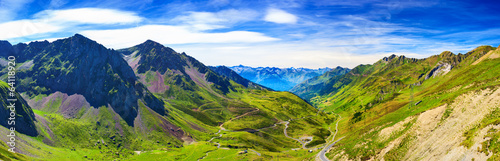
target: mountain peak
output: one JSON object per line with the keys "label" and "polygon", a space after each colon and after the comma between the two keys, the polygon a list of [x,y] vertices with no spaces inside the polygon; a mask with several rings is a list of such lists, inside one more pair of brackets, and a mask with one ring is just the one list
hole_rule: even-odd
{"label": "mountain peak", "polygon": [[12,46],[9,42],[4,40],[0,40],[0,57],[6,57],[10,54],[12,53]]}
{"label": "mountain peak", "polygon": [[147,40],[143,43],[141,44],[155,45],[161,45],[161,44],[155,41],[149,39]]}
{"label": "mountain peak", "polygon": [[444,51],[438,56],[443,57],[449,57],[455,54],[450,51]]}
{"label": "mountain peak", "polygon": [[90,41],[90,39],[80,34],[76,33],[76,34],[69,38],[74,39],[89,39]]}
{"label": "mountain peak", "polygon": [[384,57],[383,60],[385,61],[389,61],[399,56],[396,56],[398,55],[393,54],[388,57]]}

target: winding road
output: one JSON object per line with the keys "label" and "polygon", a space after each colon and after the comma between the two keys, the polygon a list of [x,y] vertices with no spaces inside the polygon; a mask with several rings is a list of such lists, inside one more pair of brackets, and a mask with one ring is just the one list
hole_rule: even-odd
{"label": "winding road", "polygon": [[[240,118],[247,115],[251,113],[260,111],[261,110],[257,108],[257,109],[243,114],[229,120],[221,124],[219,127],[220,128],[217,133],[214,134],[217,135],[218,133],[218,136],[215,136],[213,137],[209,140],[206,142],[212,142],[215,138],[219,138],[222,137],[221,131],[228,131],[223,127],[224,123]],[[205,156],[202,157],[198,159],[198,161],[203,159],[211,152],[215,150],[213,150],[211,151],[206,152]],[[228,148],[220,148],[221,144],[217,142],[214,143],[217,144],[217,148],[219,149],[223,149],[228,150]],[[250,150],[254,152],[259,156],[261,156],[261,154],[254,150]]]}
{"label": "winding road", "polygon": [[291,122],[287,121],[283,121],[285,122],[279,122],[281,123],[285,123],[284,134],[286,137],[297,141],[302,144],[302,148],[305,149],[307,148],[305,147],[308,142],[303,142],[299,139],[293,138],[289,136],[288,136],[287,132],[288,124]]}
{"label": "winding road", "polygon": [[[332,143],[326,146],[319,152],[317,156],[320,160],[325,161],[329,161],[329,159],[325,156],[327,155],[325,155],[328,150],[335,145],[338,141],[342,140],[345,136]],[[339,119],[336,124],[336,129],[335,129],[336,131],[334,135],[333,136],[332,141],[335,140],[336,135],[338,131],[338,124],[342,118],[339,114]]]}
{"label": "winding road", "polygon": [[[256,129],[257,131],[268,128],[273,127],[274,127],[278,124],[282,124],[285,123],[284,134],[286,137],[297,141],[302,144],[302,149],[307,149],[306,146],[310,141],[306,142],[304,142],[299,139],[291,137],[287,134],[287,129],[290,122],[291,121],[295,119],[291,119],[287,121],[282,121],[274,124],[268,127],[260,128],[261,129]],[[209,140],[206,142],[212,142],[215,138],[219,138],[222,137],[221,131],[229,131],[231,130],[227,130],[223,127],[224,123],[235,120],[254,112],[258,112],[260,109],[256,108],[258,109],[243,114],[229,120],[223,123],[219,126],[219,130],[215,135],[219,134],[218,135],[213,137]],[[325,155],[326,151],[332,147],[337,142],[344,138],[343,137],[331,144],[325,147],[318,155],[319,158],[324,161],[328,161],[328,160]],[[340,117],[336,124],[336,131],[334,135],[333,136],[332,141],[334,140],[338,130],[338,124],[341,118],[339,114]],[[316,112],[316,115],[312,115],[300,118],[294,120],[298,120],[317,116],[319,112],[319,110],[317,114]],[[205,156],[202,157],[197,160],[201,160],[208,156],[208,152],[209,153],[213,151],[208,151]],[[262,154],[252,149],[248,150],[254,152],[259,156]],[[220,143],[215,142],[216,145],[217,143],[217,148],[220,149],[228,149],[226,148],[220,148]],[[299,149],[301,148],[296,148]]]}

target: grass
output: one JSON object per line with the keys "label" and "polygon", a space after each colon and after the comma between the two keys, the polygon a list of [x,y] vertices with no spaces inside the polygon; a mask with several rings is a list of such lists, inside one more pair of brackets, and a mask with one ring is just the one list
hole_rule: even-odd
{"label": "grass", "polygon": [[183,160],[187,161],[196,160],[203,157],[207,152],[212,151],[217,149],[216,147],[211,145],[210,143],[204,142],[197,142],[197,143],[186,146],[184,148],[178,149],[168,149],[163,151],[159,150],[155,150],[149,151],[142,153],[139,155],[134,155],[131,157],[124,160],[131,161],[154,160],[159,160],[157,161],[166,160]]}
{"label": "grass", "polygon": [[[390,64],[376,63],[371,66],[365,67],[361,70],[352,69],[355,72],[359,72],[359,75],[350,75],[348,74],[344,77],[351,80],[336,91],[329,94],[313,98],[311,101],[320,108],[340,114],[345,119],[339,123],[340,131],[340,136],[347,136],[343,141],[338,143],[338,147],[347,153],[350,159],[369,157],[375,155],[391,141],[400,136],[399,134],[386,140],[377,140],[379,131],[385,127],[391,126],[407,117],[417,115],[427,110],[446,104],[452,103],[455,98],[467,92],[491,88],[496,88],[500,83],[496,80],[500,79],[500,60],[496,59],[483,60],[482,62],[474,66],[466,65],[460,65],[446,75],[424,80],[422,78],[418,79],[419,75],[431,69],[432,66],[439,61],[448,61],[447,58],[432,57],[427,59],[410,63],[405,63],[394,66]],[[422,81],[421,85],[413,86],[413,102],[423,100],[419,105],[410,104],[411,89],[409,84],[412,84],[418,80]],[[397,158],[405,149],[402,143],[400,149],[395,151],[391,156]],[[451,109],[446,109],[442,119],[446,119],[452,113]],[[472,128],[470,132],[464,135],[468,138],[472,138],[475,132]],[[363,143],[366,146],[355,146]],[[465,61],[462,63],[469,63],[472,61]],[[472,143],[466,143],[463,145],[469,145]],[[335,154],[327,154],[332,156]]]}

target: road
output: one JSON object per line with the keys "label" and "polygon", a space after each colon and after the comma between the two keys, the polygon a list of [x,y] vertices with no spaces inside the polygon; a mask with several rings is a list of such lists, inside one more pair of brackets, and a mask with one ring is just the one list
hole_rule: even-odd
{"label": "road", "polygon": [[258,152],[252,149],[249,150],[254,152],[259,156],[260,156],[262,155]]}
{"label": "road", "polygon": [[[318,153],[317,157],[321,159],[319,160],[325,161],[329,161],[329,159],[325,156],[327,155],[325,155],[328,150],[332,147],[339,141],[343,139],[344,137],[341,138],[331,144],[328,145],[319,152],[321,153]],[[335,130],[336,130],[335,134],[333,136],[332,141],[334,141],[337,133],[338,131],[338,124],[342,118],[339,114],[339,120],[337,121]]]}
{"label": "road", "polygon": [[[213,137],[209,140],[206,142],[212,142],[215,138],[219,138],[222,137],[221,131],[228,131],[223,126],[225,122],[218,127],[220,128],[217,133],[214,134],[217,135],[218,133],[218,136],[215,136]],[[229,120],[227,122],[240,118],[247,115],[251,113],[260,111],[261,110],[257,108],[257,109],[243,114]],[[214,143],[217,144],[217,148],[220,149],[230,150],[227,148],[221,148],[221,144],[217,142]],[[211,152],[215,150],[213,150],[211,151],[206,152],[205,156],[202,157],[198,159],[198,161],[203,159]],[[261,156],[261,154],[254,150],[250,150],[254,152],[259,156]]]}
{"label": "road", "polygon": [[302,144],[302,148],[305,149],[306,149],[306,144],[309,142],[303,142],[299,139],[293,138],[289,136],[288,137],[287,130],[289,122],[289,121],[285,121],[280,123],[285,123],[284,134],[286,137],[297,141]]}
{"label": "road", "polygon": [[[293,138],[289,136],[288,136],[287,132],[288,124],[289,124],[291,120],[295,120],[293,119],[291,119],[287,121],[281,121],[283,122],[276,123],[268,127],[265,127],[260,129],[256,129],[257,131],[268,128],[277,126],[275,125],[277,124],[281,124],[285,123],[284,134],[286,137],[297,141],[302,144],[302,148],[305,149],[307,148],[305,147],[308,142],[303,142],[299,139]],[[231,131],[224,128],[223,126],[225,122],[218,127],[220,128],[218,132],[214,134],[217,135],[217,134],[220,136],[215,136],[213,137],[209,140],[206,142],[213,142],[214,139],[222,137],[221,131]],[[260,111],[261,110],[257,108],[257,109],[243,114],[229,120],[227,122],[235,120],[245,116],[252,113]],[[320,111],[318,109],[318,113],[315,114],[317,115],[312,115],[300,118],[301,119],[303,119],[317,116]],[[259,156],[261,156],[262,155],[258,152],[252,149],[248,149],[253,152],[254,152]],[[220,149],[228,149],[226,148],[220,148],[220,143],[215,142],[216,145],[217,143],[217,148]],[[209,155],[207,154],[213,151],[210,151],[206,153],[206,155],[198,159],[199,160],[201,160],[207,156]],[[334,139],[336,134],[335,132]],[[337,125],[338,127],[338,123],[337,121]],[[332,144],[330,147],[333,146]]]}
{"label": "road", "polygon": [[319,157],[322,161],[329,161],[329,159],[325,156],[327,155],[325,155],[327,151],[339,141],[343,139],[345,137],[343,137],[339,139],[326,147],[318,153]]}

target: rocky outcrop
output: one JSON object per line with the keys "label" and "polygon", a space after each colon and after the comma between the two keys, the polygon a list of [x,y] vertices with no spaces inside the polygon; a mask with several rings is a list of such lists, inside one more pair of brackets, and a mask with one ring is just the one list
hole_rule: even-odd
{"label": "rocky outcrop", "polygon": [[453,66],[451,64],[447,63],[440,63],[430,71],[429,72],[426,76],[425,79],[426,80],[432,77],[440,76],[445,75],[453,69]]}

